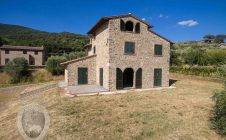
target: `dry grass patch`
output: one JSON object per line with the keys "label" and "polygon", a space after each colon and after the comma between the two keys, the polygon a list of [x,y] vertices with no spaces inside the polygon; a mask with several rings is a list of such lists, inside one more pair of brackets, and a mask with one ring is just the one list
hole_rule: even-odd
{"label": "dry grass patch", "polygon": [[[175,89],[166,89],[159,91],[149,91],[136,93],[132,93],[112,95],[92,96],[73,98],[66,97],[62,94],[63,90],[56,89],[36,97],[33,101],[38,102],[46,107],[49,112],[51,123],[49,131],[45,139],[86,139],[90,140],[97,139],[113,139],[132,139],[136,140],[155,139],[157,140],[162,139],[186,139],[184,140],[197,139],[225,139],[217,134],[210,127],[209,116],[210,118],[213,103],[210,98],[213,90],[222,88],[221,84],[213,81],[207,81],[203,79],[174,74],[171,78],[177,80]],[[13,111],[12,107],[8,106],[5,113],[8,112],[8,115],[12,117],[6,122],[2,121],[0,123],[1,129],[4,122],[5,130],[0,130],[0,139],[7,139],[7,135],[12,135],[18,139],[22,138],[18,134],[15,126],[9,125],[15,123],[12,116],[17,112],[17,110]],[[9,133],[9,130],[16,132],[16,133]]]}

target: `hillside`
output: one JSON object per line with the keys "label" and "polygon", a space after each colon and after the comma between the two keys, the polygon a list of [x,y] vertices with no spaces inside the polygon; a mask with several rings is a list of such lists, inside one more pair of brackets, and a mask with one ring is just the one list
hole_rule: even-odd
{"label": "hillside", "polygon": [[83,35],[75,34],[67,32],[55,33],[46,32],[33,29],[21,26],[15,25],[4,24],[0,24],[0,37],[6,42],[5,44],[11,45],[15,45],[36,46],[44,46],[46,49],[46,53],[49,55],[53,54],[57,54],[59,55],[64,53],[77,52],[81,52],[85,51],[83,46],[88,43],[88,37]]}

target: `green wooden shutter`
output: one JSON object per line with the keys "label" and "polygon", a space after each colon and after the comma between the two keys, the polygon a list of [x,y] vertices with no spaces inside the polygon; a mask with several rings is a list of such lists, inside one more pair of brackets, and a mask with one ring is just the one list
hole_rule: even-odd
{"label": "green wooden shutter", "polygon": [[135,27],[135,31],[136,33],[140,33],[140,23],[137,23]]}
{"label": "green wooden shutter", "polygon": [[120,20],[120,29],[121,31],[125,31],[125,22],[122,20]]}
{"label": "green wooden shutter", "polygon": [[155,55],[162,55],[162,45],[155,45],[154,51],[155,49]]}
{"label": "green wooden shutter", "polygon": [[123,89],[123,71],[122,73],[121,69],[117,68],[116,71],[116,89]]}
{"label": "green wooden shutter", "polygon": [[125,42],[124,53],[127,54],[134,54],[135,52],[135,43],[133,42]]}
{"label": "green wooden shutter", "polygon": [[88,68],[78,68],[78,84],[88,84]]}
{"label": "green wooden shutter", "polygon": [[157,68],[159,69],[154,69],[154,86],[156,87],[160,87],[162,84],[162,69],[161,69]]}
{"label": "green wooden shutter", "polygon": [[142,70],[140,67],[136,72],[136,88],[142,88]]}
{"label": "green wooden shutter", "polygon": [[99,83],[100,81],[100,86],[103,86],[103,68],[100,68],[99,79],[100,80]]}

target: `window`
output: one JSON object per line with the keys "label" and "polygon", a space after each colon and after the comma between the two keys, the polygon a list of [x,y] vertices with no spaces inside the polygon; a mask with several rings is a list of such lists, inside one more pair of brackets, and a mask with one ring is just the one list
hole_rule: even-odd
{"label": "window", "polygon": [[93,50],[93,54],[96,54],[96,47],[94,45]]}
{"label": "window", "polygon": [[137,23],[135,27],[135,31],[136,33],[140,33],[140,23]]}
{"label": "window", "polygon": [[9,54],[9,50],[5,50],[5,54]]}
{"label": "window", "polygon": [[10,61],[9,60],[7,57],[5,60],[5,64],[6,64]]}
{"label": "window", "polygon": [[23,50],[23,54],[27,54],[27,51],[25,50]]}
{"label": "window", "polygon": [[125,54],[134,54],[135,52],[135,43],[133,42],[125,42],[124,51]]}
{"label": "window", "polygon": [[38,51],[35,51],[34,54],[37,55],[38,55]]}
{"label": "window", "polygon": [[125,30],[128,31],[132,31],[133,33],[133,22],[129,21],[127,21],[125,25]]}
{"label": "window", "polygon": [[162,45],[160,45],[156,44],[154,48],[154,52],[155,54],[153,55],[158,56],[162,56]]}

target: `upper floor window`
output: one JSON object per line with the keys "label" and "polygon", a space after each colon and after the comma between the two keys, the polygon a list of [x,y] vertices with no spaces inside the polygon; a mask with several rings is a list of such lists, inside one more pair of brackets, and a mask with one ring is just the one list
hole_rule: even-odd
{"label": "upper floor window", "polygon": [[125,30],[127,31],[131,31],[132,33],[133,29],[133,22],[129,21],[127,21],[125,25]]}
{"label": "upper floor window", "polygon": [[23,54],[27,54],[27,51],[25,50],[23,50]]}
{"label": "upper floor window", "polygon": [[34,54],[37,55],[38,55],[38,51],[35,51]]}
{"label": "upper floor window", "polygon": [[134,54],[135,52],[135,43],[133,42],[125,42],[124,51],[125,54]]}
{"label": "upper floor window", "polygon": [[155,43],[154,52],[155,54],[153,55],[158,56],[162,56],[162,45],[156,44]]}
{"label": "upper floor window", "polygon": [[[139,22],[135,24],[131,21],[124,22],[121,18],[120,23],[120,30],[123,31],[128,31],[133,32],[140,33],[140,23]],[[134,29],[135,27],[135,31]]]}
{"label": "upper floor window", "polygon": [[5,50],[5,54],[9,54],[9,50]]}
{"label": "upper floor window", "polygon": [[96,54],[96,47],[94,45],[93,50],[93,54]]}

